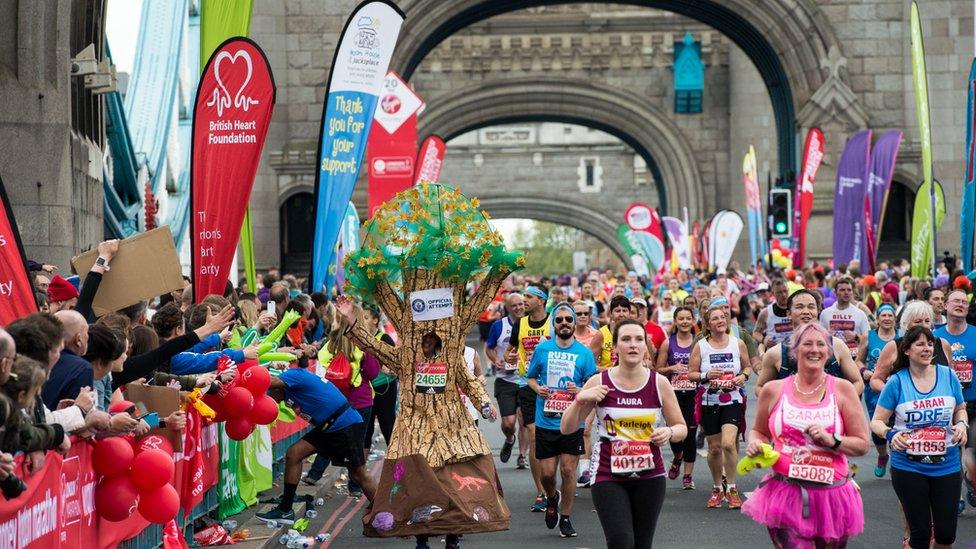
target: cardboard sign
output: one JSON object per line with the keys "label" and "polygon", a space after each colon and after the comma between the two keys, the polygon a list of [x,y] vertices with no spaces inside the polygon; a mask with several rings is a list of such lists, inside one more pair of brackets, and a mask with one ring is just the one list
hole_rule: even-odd
{"label": "cardboard sign", "polygon": [[[164,226],[120,241],[118,252],[110,263],[110,269],[104,274],[93,303],[93,310],[98,317],[167,292],[183,288],[182,272],[179,259],[169,227]],[[92,250],[74,257],[71,262],[73,269],[84,279],[86,273],[90,270],[98,256],[97,250]]]}
{"label": "cardboard sign", "polygon": [[[164,387],[130,383],[125,386],[125,399],[136,404],[140,403],[144,404],[148,412],[157,412],[161,420],[180,409],[180,394],[178,388]],[[169,430],[169,428],[160,427],[152,429],[149,433],[166,437],[172,443],[174,451],[183,451],[182,432]]]}

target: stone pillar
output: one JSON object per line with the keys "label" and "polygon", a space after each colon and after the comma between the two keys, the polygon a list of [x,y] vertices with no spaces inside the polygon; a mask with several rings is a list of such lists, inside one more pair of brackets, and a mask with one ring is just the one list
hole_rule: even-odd
{"label": "stone pillar", "polygon": [[101,240],[103,232],[102,151],[95,144],[74,134],[72,127],[70,59],[75,52],[70,51],[72,4],[71,0],[52,0],[43,2],[0,2],[0,136],[0,171],[10,199],[28,257],[61,266],[63,274],[68,272],[69,257]]}

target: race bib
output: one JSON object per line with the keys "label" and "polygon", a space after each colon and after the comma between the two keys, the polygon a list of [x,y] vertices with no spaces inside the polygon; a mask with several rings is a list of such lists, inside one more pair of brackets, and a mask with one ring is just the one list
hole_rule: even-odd
{"label": "race bib", "polygon": [[953,360],[953,369],[960,383],[968,387],[968,385],[972,383],[973,379],[973,365],[971,360],[959,360],[957,361]]}
{"label": "race bib", "polygon": [[679,366],[679,370],[672,375],[671,382],[674,389],[683,391],[696,389],[696,383],[690,380],[688,376],[688,370],[687,366]]}
{"label": "race bib", "polygon": [[445,392],[445,388],[447,377],[447,363],[419,363],[415,371],[415,388],[418,393],[429,394],[441,394]]}
{"label": "race bib", "polygon": [[723,371],[721,377],[710,380],[710,388],[716,390],[732,390],[736,388],[734,383],[735,373],[731,371]]}
{"label": "race bib", "polygon": [[642,472],[653,470],[655,466],[654,460],[649,441],[622,440],[624,441],[612,441],[610,459],[611,473],[615,475],[635,476]]}
{"label": "race bib", "polygon": [[537,335],[527,336],[521,339],[522,346],[525,351],[525,359],[526,363],[530,363],[535,348],[541,340],[543,336]]}
{"label": "race bib", "polygon": [[505,372],[511,374],[516,372],[517,370],[517,364],[510,364],[506,362],[505,364],[504,362],[504,368],[503,368]]}
{"label": "race bib", "polygon": [[835,454],[831,452],[807,447],[801,447],[794,450],[788,472],[788,477],[797,480],[827,484],[832,484],[834,480],[834,474],[833,461]]}
{"label": "race bib", "polygon": [[573,401],[576,396],[568,391],[560,390],[550,390],[547,397],[543,402],[543,413],[545,417],[561,417]]}
{"label": "race bib", "polygon": [[947,429],[943,427],[931,426],[911,430],[908,434],[908,447],[906,451],[908,457],[914,461],[919,461],[927,463],[937,463],[943,461],[945,457],[947,446]]}

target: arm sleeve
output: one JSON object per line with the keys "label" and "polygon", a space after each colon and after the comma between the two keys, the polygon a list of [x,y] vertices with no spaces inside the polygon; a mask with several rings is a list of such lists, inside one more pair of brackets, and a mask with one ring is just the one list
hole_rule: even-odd
{"label": "arm sleeve", "polygon": [[187,351],[194,353],[205,353],[214,349],[220,344],[220,334],[214,333],[206,337],[202,340],[190,347]]}
{"label": "arm sleeve", "polygon": [[86,368],[77,376],[68,382],[62,389],[62,394],[67,398],[75,398],[80,392],[82,387],[94,388],[93,370]]}
{"label": "arm sleeve", "polygon": [[57,424],[61,426],[64,432],[72,432],[84,428],[85,424],[85,419],[80,409],[76,406],[70,406],[60,410],[50,411],[46,410],[49,424]]}
{"label": "arm sleeve", "polygon": [[[205,373],[216,370],[219,359],[223,354],[234,350],[227,350],[223,352],[215,351],[207,353],[192,353],[188,352],[180,353],[174,356],[171,361],[171,373],[181,375]],[[233,354],[227,353],[233,360],[234,358]],[[243,357],[243,353],[237,352]],[[243,360],[239,361],[235,360],[235,362],[242,362]]]}
{"label": "arm sleeve", "polygon": [[87,322],[91,323],[95,321],[95,316],[92,308],[92,304],[102,279],[102,273],[89,271],[84,280],[75,310],[83,316]]}
{"label": "arm sleeve", "polygon": [[900,398],[900,382],[893,374],[889,379],[881,393],[877,404],[886,409],[894,411]]}
{"label": "arm sleeve", "polygon": [[184,351],[200,341],[197,335],[192,331],[184,335],[169,340],[163,343],[155,350],[133,357],[128,358],[124,363],[122,372],[113,373],[112,380],[112,387],[113,391],[125,384],[141,378],[150,376],[154,370],[177,354]]}
{"label": "arm sleeve", "polygon": [[491,324],[489,334],[487,338],[486,343],[487,348],[493,349],[497,348],[498,340],[501,334],[502,320],[496,320]]}
{"label": "arm sleeve", "polygon": [[172,380],[177,380],[180,384],[180,391],[193,391],[196,387],[197,376],[193,375],[176,375],[163,372],[156,372],[153,377],[153,381],[155,386],[164,386]]}
{"label": "arm sleeve", "polygon": [[66,435],[63,426],[56,424],[31,424],[27,425],[21,425],[18,429],[18,446],[15,450],[29,452],[51,450],[57,449],[63,441]]}
{"label": "arm sleeve", "polygon": [[379,361],[372,355],[368,353],[365,353],[361,361],[361,369],[362,374],[366,380],[370,381],[374,380],[379,373],[381,367]]}

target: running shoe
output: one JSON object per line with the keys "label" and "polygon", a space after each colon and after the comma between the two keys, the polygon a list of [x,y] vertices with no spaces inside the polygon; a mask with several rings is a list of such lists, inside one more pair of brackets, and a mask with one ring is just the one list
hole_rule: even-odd
{"label": "running shoe", "polygon": [[681,462],[682,462],[681,458],[674,458],[668,472],[668,478],[672,480],[676,479],[679,474],[680,470]]}
{"label": "running shoe", "polygon": [[504,443],[499,455],[499,458],[502,463],[507,463],[510,459],[512,452],[514,444],[514,437],[511,441],[507,440]]}
{"label": "running shoe", "polygon": [[705,435],[703,429],[698,429],[696,437],[696,447],[699,451],[704,448],[705,440]]}
{"label": "running shoe", "polygon": [[536,498],[534,503],[530,509],[531,512],[545,512],[547,504],[547,499],[544,495],[540,494]]}
{"label": "running shoe", "polygon": [[290,525],[294,523],[296,518],[294,511],[290,509],[286,511],[276,507],[264,513],[257,513],[255,517],[268,523],[273,522]]}
{"label": "running shoe", "polygon": [[889,460],[888,456],[882,456],[878,455],[877,464],[874,470],[874,474],[877,478],[881,478],[885,476],[887,470],[888,460]]}
{"label": "running shoe", "polygon": [[960,499],[958,503],[957,510],[957,515],[961,516],[965,510],[966,506],[966,502],[964,499]]}
{"label": "running shoe", "polygon": [[547,504],[545,510],[545,523],[548,529],[554,529],[559,521],[559,505],[561,493],[557,489],[555,496],[551,498],[548,498]]}
{"label": "running shoe", "polygon": [[573,527],[568,517],[559,519],[559,524],[560,534],[562,538],[572,537],[577,537],[577,533]]}
{"label": "running shoe", "polygon": [[712,493],[709,499],[706,504],[708,508],[719,508],[722,504],[725,498],[724,493],[721,488],[717,487],[713,487]]}
{"label": "running shoe", "polygon": [[316,486],[320,479],[309,476],[307,473],[303,473],[301,477],[301,481],[305,484],[312,486]]}
{"label": "running shoe", "polygon": [[683,490],[695,490],[695,484],[691,475],[687,474],[683,476],[682,483]]}
{"label": "running shoe", "polygon": [[525,455],[519,454],[517,460],[517,464],[516,469],[521,470],[528,468],[528,461]]}
{"label": "running shoe", "polygon": [[737,509],[741,508],[742,504],[741,498],[738,492],[737,488],[733,487],[727,491],[726,497],[728,502],[728,509]]}
{"label": "running shoe", "polygon": [[592,486],[592,477],[591,473],[588,469],[582,473],[577,480],[578,486],[584,488]]}

